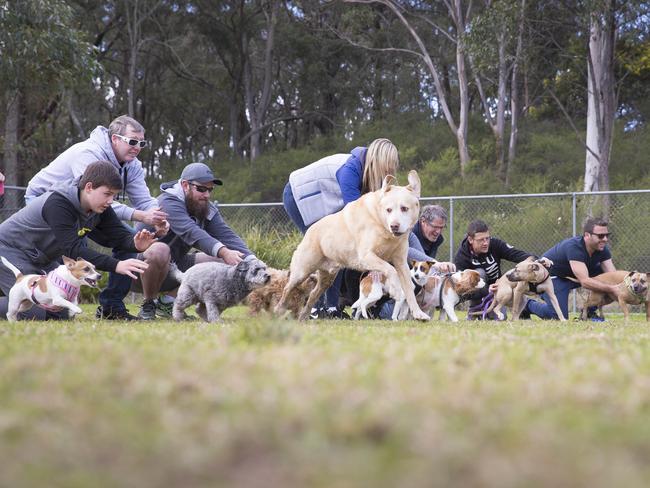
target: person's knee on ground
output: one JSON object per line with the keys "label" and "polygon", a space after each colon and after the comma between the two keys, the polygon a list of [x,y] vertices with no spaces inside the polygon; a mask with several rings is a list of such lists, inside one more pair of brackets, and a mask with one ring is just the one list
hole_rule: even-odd
{"label": "person's knee on ground", "polygon": [[155,242],[142,254],[142,258],[149,266],[140,276],[142,283],[142,289],[145,299],[152,299],[156,297],[164,280],[168,273],[170,261],[170,247],[163,243]]}

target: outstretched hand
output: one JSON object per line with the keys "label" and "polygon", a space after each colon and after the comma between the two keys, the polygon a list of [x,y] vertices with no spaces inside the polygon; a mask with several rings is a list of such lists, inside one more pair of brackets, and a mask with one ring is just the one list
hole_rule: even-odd
{"label": "outstretched hand", "polygon": [[116,272],[120,274],[126,275],[134,279],[137,279],[137,274],[143,273],[148,267],[148,263],[138,259],[132,258],[121,261],[119,261],[116,267]]}
{"label": "outstretched hand", "polygon": [[134,243],[137,250],[142,252],[149,248],[157,239],[155,234],[148,230],[144,229],[136,233],[134,237]]}
{"label": "outstretched hand", "polygon": [[217,257],[221,258],[226,264],[234,266],[235,265],[242,261],[244,256],[242,252],[235,250],[231,250],[224,246],[219,251],[217,254]]}
{"label": "outstretched hand", "polygon": [[165,236],[168,232],[170,228],[170,223],[166,220],[164,220],[160,223],[155,225],[155,236],[157,237],[161,237]]}

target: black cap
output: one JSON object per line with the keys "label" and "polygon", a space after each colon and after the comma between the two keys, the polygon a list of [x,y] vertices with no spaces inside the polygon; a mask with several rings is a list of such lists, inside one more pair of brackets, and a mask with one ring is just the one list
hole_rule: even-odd
{"label": "black cap", "polygon": [[211,182],[217,185],[223,185],[223,182],[215,177],[211,169],[205,163],[191,163],[184,168],[180,180],[193,181],[200,183],[206,183]]}

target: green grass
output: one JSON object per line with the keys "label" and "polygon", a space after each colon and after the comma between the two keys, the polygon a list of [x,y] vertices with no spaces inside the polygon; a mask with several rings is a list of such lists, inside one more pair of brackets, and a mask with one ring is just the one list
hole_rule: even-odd
{"label": "green grass", "polygon": [[379,486],[647,486],[650,473],[650,329],[638,315],[628,327],[619,319],[604,323],[570,322],[566,325],[534,321],[511,323],[447,323],[318,321],[302,324],[265,318],[249,319],[242,307],[226,311],[223,324],[209,325],[198,322],[113,323],[93,321],[90,306],[84,315],[69,323],[0,323],[0,486],[108,487],[113,486],[314,486],[318,487]]}

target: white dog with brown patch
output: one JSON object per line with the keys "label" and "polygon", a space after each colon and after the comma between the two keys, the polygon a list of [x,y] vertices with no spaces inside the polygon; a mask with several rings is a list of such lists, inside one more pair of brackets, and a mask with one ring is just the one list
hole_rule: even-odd
{"label": "white dog with brown patch", "polygon": [[418,302],[424,310],[429,311],[432,315],[436,308],[440,308],[440,320],[444,320],[448,317],[453,322],[459,322],[455,312],[455,306],[459,303],[462,296],[485,286],[485,282],[477,271],[466,269],[468,270],[459,271],[445,275],[430,276],[425,285],[418,295]]}
{"label": "white dog with brown patch", "polygon": [[0,257],[5,266],[12,270],[16,278],[16,282],[9,292],[7,317],[7,321],[17,321],[17,313],[29,310],[34,304],[51,311],[59,311],[63,309],[69,309],[69,318],[83,311],[77,305],[81,285],[97,287],[97,283],[101,276],[95,269],[93,264],[81,258],[76,260],[63,256],[64,263],[46,275],[29,274],[25,275],[4,257]]}
{"label": "white dog with brown patch", "polygon": [[278,314],[284,313],[286,299],[291,290],[301,283],[313,272],[317,272],[317,283],[298,319],[305,321],[311,308],[318,298],[330,285],[341,267],[363,271],[379,271],[387,277],[387,286],[390,295],[398,300],[404,295],[413,317],[419,320],[430,320],[429,316],[421,310],[416,301],[407,263],[408,241],[409,232],[417,220],[419,213],[420,181],[416,171],[411,171],[408,176],[409,186],[396,186],[394,177],[389,175],[384,180],[381,189],[364,195],[347,205],[340,211],[322,218],[310,227],[292,257],[289,280],[275,309]]}

